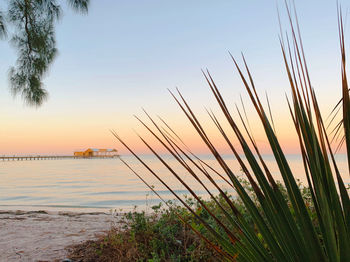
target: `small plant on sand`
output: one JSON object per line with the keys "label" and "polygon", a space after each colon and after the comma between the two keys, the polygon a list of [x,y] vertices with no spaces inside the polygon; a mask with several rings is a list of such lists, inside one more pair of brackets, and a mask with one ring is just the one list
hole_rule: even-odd
{"label": "small plant on sand", "polygon": [[120,227],[114,227],[105,235],[94,241],[88,241],[73,247],[70,253],[70,258],[74,261],[88,262],[101,261],[117,261],[132,262],[137,261],[141,262],[146,261],[150,262],[165,261],[217,261],[218,257],[215,251],[208,249],[206,245],[199,236],[194,233],[191,229],[183,224],[177,215],[178,213],[189,222],[191,217],[189,212],[183,207],[174,205],[170,208],[164,208],[160,204],[152,207],[153,212],[149,215],[143,211],[134,211],[124,214],[119,223]]}
{"label": "small plant on sand", "polygon": [[[138,118],[140,122],[163,146],[184,169],[190,175],[204,188],[215,204],[215,208],[199,197],[183,178],[184,172],[178,172],[142,136],[140,139],[169,171],[190,193],[196,205],[190,205],[172,189],[171,185],[138,155],[114,132],[115,137],[132,153],[149,172],[153,174],[187,209],[196,223],[189,222],[182,212],[175,212],[177,217],[220,256],[222,261],[267,262],[273,261],[284,262],[306,261],[331,262],[350,261],[350,202],[348,193],[341,176],[319,107],[309,74],[305,58],[296,15],[292,18],[289,6],[286,7],[291,27],[291,38],[280,36],[280,42],[285,67],[291,90],[291,99],[287,100],[297,136],[309,190],[307,202],[303,197],[303,191],[298,185],[277,137],[269,107],[266,111],[257,92],[251,72],[243,56],[243,69],[232,56],[234,64],[264,129],[270,147],[282,178],[285,190],[276,182],[260,151],[256,142],[249,129],[245,112],[238,110],[238,119],[242,125],[242,129],[233,117],[209,71],[203,73],[214,96],[231,130],[235,135],[235,141],[212,111],[207,112],[237,160],[251,187],[251,193],[229,166],[217,149],[183,95],[178,90],[178,96],[171,94],[219,165],[221,170],[215,169],[189,150],[180,137],[163,119],[160,124],[146,113],[151,125]],[[347,76],[342,13],[338,12],[341,55],[341,67],[342,99],[338,106],[342,108],[342,120],[337,127],[343,130],[347,159],[350,169],[350,102]],[[236,191],[245,208],[241,210],[237,204],[218,184],[213,174],[217,175]],[[215,197],[208,187],[209,182],[220,194],[220,198]],[[147,185],[146,181],[130,166],[122,160]],[[199,174],[207,178],[206,182],[199,178]],[[244,153],[245,159],[238,153],[239,149]]]}

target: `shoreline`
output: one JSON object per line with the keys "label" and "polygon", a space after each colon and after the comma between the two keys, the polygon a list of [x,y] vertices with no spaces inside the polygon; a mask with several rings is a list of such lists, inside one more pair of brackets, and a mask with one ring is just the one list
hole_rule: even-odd
{"label": "shoreline", "polygon": [[79,213],[94,213],[94,212],[110,214],[115,209],[108,207],[95,207],[75,206],[53,205],[0,205],[0,212],[5,211],[13,212],[19,210],[25,212],[32,212],[43,211],[51,214],[52,213],[66,212]]}
{"label": "shoreline", "polygon": [[69,247],[88,240],[96,239],[105,233],[112,227],[117,226],[120,219],[120,215],[111,213],[101,212],[76,212],[70,211],[20,210],[10,210],[0,209],[0,250],[1,256],[0,261],[61,261],[67,257]]}

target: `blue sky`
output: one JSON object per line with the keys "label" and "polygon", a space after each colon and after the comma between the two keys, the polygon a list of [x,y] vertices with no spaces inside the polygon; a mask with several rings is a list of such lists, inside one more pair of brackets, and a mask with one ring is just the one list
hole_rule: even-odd
{"label": "blue sky", "polygon": [[[171,119],[176,119],[180,113],[166,90],[179,87],[199,111],[205,106],[215,106],[199,70],[208,67],[229,101],[239,102],[238,95],[245,92],[229,57],[228,50],[237,58],[243,51],[254,74],[259,91],[268,92],[278,117],[285,118],[287,111],[283,94],[289,91],[278,40],[279,31],[276,7],[277,2],[280,6],[284,28],[288,28],[283,1],[141,1],[91,0],[89,14],[85,16],[79,15],[64,7],[64,16],[57,26],[57,44],[59,54],[44,82],[50,95],[49,100],[39,109],[25,107],[20,98],[14,100],[8,89],[7,74],[9,67],[15,63],[15,50],[5,41],[0,42],[2,53],[0,64],[0,123],[0,154],[17,154],[21,152],[46,153],[52,152],[69,153],[76,148],[93,147],[113,147],[115,142],[107,130],[114,127],[126,136],[135,125],[131,115],[139,112],[142,106],[154,113],[161,113]],[[298,11],[304,43],[313,83],[318,93],[322,106],[327,114],[340,95],[339,81],[340,75],[338,38],[337,31],[336,1],[305,1],[295,0]],[[349,4],[343,1],[344,8],[348,14]]]}

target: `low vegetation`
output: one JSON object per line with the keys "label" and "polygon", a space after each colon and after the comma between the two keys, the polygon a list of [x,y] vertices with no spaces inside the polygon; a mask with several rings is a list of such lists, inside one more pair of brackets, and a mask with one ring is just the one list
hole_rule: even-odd
{"label": "low vegetation", "polygon": [[[184,207],[173,203],[171,200],[166,203],[171,207],[164,207],[162,203],[151,207],[153,212],[147,213],[144,211],[134,211],[121,215],[121,221],[106,234],[96,240],[88,241],[70,248],[70,259],[77,262],[110,261],[116,261],[135,262],[133,261],[146,262],[171,261],[175,262],[186,261],[218,261],[220,258],[215,250],[211,249],[209,245],[190,228],[187,223],[210,239],[211,237],[196,218]],[[208,213],[190,197],[186,197],[186,203],[193,208],[202,219],[215,228],[215,230],[222,231]],[[299,183],[299,187],[302,193],[304,200],[308,207],[311,216],[316,217],[315,210],[311,200],[310,191]],[[253,223],[252,218],[239,197],[229,196],[249,223]],[[229,224],[217,203],[211,200],[204,201],[225,223]],[[246,189],[253,197],[253,190],[247,180],[239,179]],[[285,187],[279,184],[281,191],[289,203],[288,197]],[[225,201],[221,196],[216,196],[217,201],[225,206]],[[187,222],[185,224],[179,217],[179,215]],[[254,201],[258,206],[258,201],[255,197]]]}
{"label": "low vegetation", "polygon": [[182,223],[176,215],[176,212],[182,212],[185,216],[187,211],[179,207],[172,209],[163,209],[159,206],[154,206],[154,213],[150,214],[134,211],[124,215],[118,227],[114,227],[105,235],[94,241],[88,241],[72,248],[70,258],[74,261],[88,262],[99,261],[126,261],[124,262],[145,261],[153,262],[160,261],[215,261],[217,256],[214,250],[208,249],[206,244],[189,228]]}

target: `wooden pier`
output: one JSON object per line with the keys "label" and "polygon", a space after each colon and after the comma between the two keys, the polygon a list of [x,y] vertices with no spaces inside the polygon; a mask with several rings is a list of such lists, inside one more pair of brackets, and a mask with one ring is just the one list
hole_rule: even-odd
{"label": "wooden pier", "polygon": [[53,156],[55,155],[43,156],[38,155],[36,156],[0,156],[0,161],[15,161],[34,160],[49,160],[68,159],[102,159],[111,158],[115,158],[118,156],[101,156],[95,157],[75,156]]}

